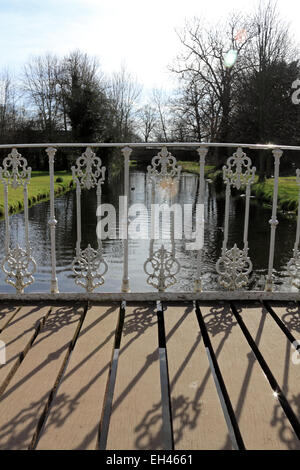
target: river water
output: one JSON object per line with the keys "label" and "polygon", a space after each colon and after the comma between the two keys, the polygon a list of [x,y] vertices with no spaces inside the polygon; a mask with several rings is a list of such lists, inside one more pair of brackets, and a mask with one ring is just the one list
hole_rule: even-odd
{"label": "river water", "polygon": [[[76,192],[71,191],[55,199],[55,212],[57,221],[56,238],[57,274],[60,292],[84,292],[84,289],[75,284],[71,264],[75,255],[76,235]],[[205,237],[203,255],[203,290],[219,290],[215,264],[220,256],[222,247],[225,203],[224,198],[215,193],[213,184],[207,181],[205,203]],[[50,236],[48,223],[50,210],[49,201],[35,205],[29,209],[29,233],[33,256],[37,263],[37,270],[34,284],[26,288],[25,292],[49,292],[51,275],[50,254]],[[248,289],[263,290],[268,263],[270,231],[269,220],[271,216],[270,209],[261,207],[252,199],[250,211],[249,238],[249,255],[254,266]],[[296,221],[278,216],[279,224],[277,228],[274,266],[276,289],[287,291],[295,290],[285,272],[286,265],[292,255],[296,226]],[[129,239],[129,272],[131,292],[138,292],[156,290],[147,284],[147,276],[144,271],[143,266],[149,254],[149,239]],[[104,257],[108,265],[108,270],[105,276],[105,284],[97,289],[97,292],[113,292],[120,291],[123,266],[123,255],[122,240],[103,240]],[[176,275],[177,283],[168,290],[172,291],[193,291],[196,272],[196,251],[187,250],[185,240],[175,240],[176,257],[180,264],[180,272]],[[96,248],[96,193],[92,190],[82,192],[82,248],[89,243]],[[151,188],[147,180],[145,171],[130,170],[130,205],[136,203],[144,204],[149,209],[148,216],[144,214],[146,224],[150,227]],[[235,243],[242,249],[244,214],[244,197],[239,197],[231,199],[228,248]],[[196,204],[199,190],[198,177],[190,174],[182,174],[177,192],[172,201],[182,204]],[[121,176],[119,180],[104,184],[102,202],[114,204],[118,215],[118,197],[123,193]],[[12,246],[18,240],[20,245],[24,247],[24,214],[20,213],[10,216]],[[0,222],[0,259],[4,257],[5,224],[3,218]],[[4,274],[1,269],[0,280],[0,292],[15,292],[14,288],[6,284]],[[164,199],[164,194],[160,194],[161,203]]]}

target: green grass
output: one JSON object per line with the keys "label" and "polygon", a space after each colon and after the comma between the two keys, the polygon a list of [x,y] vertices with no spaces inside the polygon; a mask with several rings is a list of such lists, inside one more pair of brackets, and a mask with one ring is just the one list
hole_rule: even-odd
{"label": "green grass", "polygon": [[[28,186],[28,202],[30,206],[44,200],[50,199],[50,180],[48,172],[36,171],[32,171],[32,177]],[[24,206],[23,193],[23,188],[19,186],[16,190],[9,187],[8,196],[9,212],[14,213],[23,210]],[[54,182],[58,176],[62,178],[63,182],[55,182],[54,186],[55,191],[55,195],[58,195],[72,189],[72,174],[65,171],[57,171],[55,173]],[[4,196],[3,185],[2,187],[2,191],[0,187],[0,216],[4,216]]]}
{"label": "green grass", "polygon": [[[284,177],[279,177],[278,194],[278,210],[284,212],[296,212],[298,205],[298,188],[295,176],[286,176]],[[255,177],[255,182],[252,187],[252,194],[255,195],[257,201],[267,206],[272,206],[273,200],[274,178],[267,179],[262,183],[258,183],[258,176]],[[225,189],[225,187],[223,180],[223,174],[222,170],[218,170],[218,171],[211,173],[210,176],[217,188],[218,185],[217,193]]]}
{"label": "green grass", "polygon": [[[198,162],[190,161],[178,161],[178,164],[181,165],[182,169],[182,171],[190,173],[199,175],[199,164]],[[207,175],[214,170],[214,166],[208,165],[206,165],[205,168],[205,174]]]}
{"label": "green grass", "polygon": [[[289,176],[287,177],[279,177],[278,194],[278,206],[279,210],[286,211],[296,211],[298,203],[298,187],[296,181],[296,177]],[[274,179],[267,179],[264,183],[255,183],[253,187],[253,191],[257,199],[269,204],[272,204],[273,199]]]}
{"label": "green grass", "polygon": [[[278,210],[285,212],[296,212],[298,205],[298,188],[295,176],[287,176],[285,177],[279,177],[278,196]],[[264,183],[257,183],[258,178],[256,175],[255,183],[252,188],[252,192],[258,201],[268,205],[272,205],[274,184],[274,178],[267,179]],[[225,188],[223,181],[223,174],[222,170],[214,171],[214,166],[207,165],[205,168],[205,177],[209,176],[220,191]],[[199,166],[198,162],[184,161],[177,162],[182,166],[182,171],[183,171],[199,175]]]}

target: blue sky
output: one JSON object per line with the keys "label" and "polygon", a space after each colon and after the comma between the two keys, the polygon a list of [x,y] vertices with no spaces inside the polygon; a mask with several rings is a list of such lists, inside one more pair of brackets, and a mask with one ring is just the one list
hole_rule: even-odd
{"label": "blue sky", "polygon": [[[234,9],[249,11],[256,4],[256,0],[148,0],[0,0],[0,38],[1,44],[0,69],[7,66],[17,73],[30,56],[52,52],[58,55],[63,55],[77,48],[99,58],[102,70],[107,73],[118,70],[123,62],[131,72],[147,88],[155,87],[172,88],[172,82],[167,68],[179,50],[179,42],[174,29],[179,29],[184,26],[184,21],[195,16],[203,16],[211,21],[225,17]],[[278,0],[278,7],[283,17],[291,22],[292,30],[300,40],[298,21],[300,9],[298,5],[299,0]]]}

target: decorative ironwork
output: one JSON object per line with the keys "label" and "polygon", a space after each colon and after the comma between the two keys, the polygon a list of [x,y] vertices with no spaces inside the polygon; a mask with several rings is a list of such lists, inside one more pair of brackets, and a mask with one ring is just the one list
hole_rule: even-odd
{"label": "decorative ironwork", "polygon": [[53,147],[49,147],[45,150],[48,156],[49,165],[50,187],[50,217],[48,223],[50,229],[51,249],[51,269],[52,273],[51,280],[51,293],[58,293],[58,282],[56,274],[56,239],[55,234],[57,221],[55,217],[55,206],[54,202],[55,198],[54,187],[54,165],[55,155],[57,150]]}
{"label": "decorative ironwork", "polygon": [[167,150],[167,147],[163,147],[161,151],[154,157],[152,158],[151,163],[147,168],[148,176],[152,181],[156,181],[162,179],[175,179],[179,180],[181,172],[181,166],[177,164],[176,158]]}
{"label": "decorative ironwork", "polygon": [[0,167],[0,179],[4,185],[5,184],[10,185],[14,189],[20,186],[26,186],[31,178],[31,167],[27,167],[27,160],[18,152],[16,148],[13,148],[11,153],[3,160],[3,168]]}
{"label": "decorative ironwork", "polygon": [[[205,159],[209,148],[202,147],[197,149],[199,157],[199,202],[202,206],[204,211],[205,193]],[[203,247],[197,251],[197,270],[195,283],[194,288],[195,292],[202,292],[202,263]],[[203,216],[203,220],[201,221],[203,229],[203,235],[204,233],[204,225],[205,221]],[[203,241],[204,244],[204,238]]]}
{"label": "decorative ironwork", "polygon": [[[235,290],[247,285],[249,281],[248,277],[252,270],[252,263],[248,255],[248,233],[251,186],[254,181],[256,168],[251,166],[251,160],[243,151],[240,146],[235,153],[227,159],[227,166],[223,165],[223,179],[226,184],[225,219],[224,228],[224,237],[221,256],[216,264],[216,269],[219,275],[219,284],[230,290]],[[238,248],[236,244],[230,249],[227,248],[229,223],[229,208],[231,193],[231,186],[237,189],[246,186],[245,210],[244,225],[244,231],[243,240],[244,246],[242,250]]]}
{"label": "decorative ironwork", "polygon": [[120,231],[124,230],[125,234],[123,241],[123,248],[124,252],[123,257],[123,275],[121,289],[122,292],[130,292],[129,275],[128,249],[128,207],[130,194],[129,187],[129,162],[132,151],[130,147],[127,146],[123,148],[122,147],[121,152],[124,158],[124,219],[120,225]]}
{"label": "decorative ironwork", "polygon": [[30,253],[30,249],[24,250],[17,244],[14,249],[9,249],[8,253],[2,262],[2,268],[6,276],[5,282],[16,288],[18,293],[23,293],[25,287],[33,283],[34,279],[33,275],[36,270],[36,264]]}
{"label": "decorative ironwork", "polygon": [[165,249],[164,245],[162,245],[161,248],[154,252],[152,254],[146,261],[144,264],[144,269],[147,275],[148,273],[147,283],[158,289],[159,291],[163,291],[177,282],[175,276],[179,272],[180,268],[179,262],[175,259],[173,251],[169,251]]}
{"label": "decorative ironwork", "polygon": [[92,248],[90,243],[85,250],[80,250],[79,255],[74,258],[72,265],[73,272],[76,274],[75,283],[85,288],[87,292],[91,292],[97,287],[103,285],[105,281],[103,276],[108,271],[108,266],[106,262],[103,258],[101,249],[96,250]]}
{"label": "decorative ironwork", "polygon": [[225,251],[219,259],[216,264],[216,269],[219,275],[219,283],[227,289],[231,290],[235,290],[247,285],[248,281],[248,276],[252,270],[252,263],[250,259],[247,255],[249,249],[240,250],[235,243],[233,248],[224,250]]}
{"label": "decorative ironwork", "polygon": [[79,183],[81,188],[90,189],[96,187],[99,183],[103,183],[105,178],[105,172],[106,168],[101,166],[102,164],[101,159],[94,153],[90,147],[87,147],[86,151],[76,160],[76,166],[72,166],[72,175],[74,180]]}
{"label": "decorative ironwork", "polygon": [[276,229],[278,224],[277,215],[278,186],[279,182],[279,171],[280,159],[283,153],[281,149],[277,148],[272,151],[274,158],[274,180],[273,195],[272,212],[272,216],[269,222],[271,229],[270,237],[269,254],[268,273],[266,277],[265,291],[273,291],[273,267],[274,263],[275,241],[275,237]]}
{"label": "decorative ironwork", "polygon": [[233,155],[227,159],[227,166],[223,165],[223,178],[225,183],[228,183],[237,189],[241,189],[241,186],[245,186],[251,185],[254,181],[255,174],[256,168],[254,167],[251,168],[251,160],[243,151],[240,146]]}
{"label": "decorative ironwork", "polygon": [[298,209],[297,222],[296,235],[294,247],[293,252],[293,256],[290,260],[287,265],[287,271],[291,278],[292,284],[299,288],[300,288],[300,253],[299,249],[300,233],[300,169],[296,169],[296,180],[298,187]]}
{"label": "decorative ironwork", "polygon": [[[148,277],[146,282],[159,290],[163,291],[177,282],[175,275],[180,271],[180,264],[175,258],[174,223],[174,214],[172,213],[170,228],[171,249],[167,250],[162,243],[160,248],[154,251],[154,231],[155,218],[153,212],[151,212],[151,238],[150,243],[149,256],[144,265],[144,270]],[[177,165],[176,158],[168,151],[165,145],[158,154],[152,158],[151,163],[147,168],[148,179],[151,183],[152,187],[152,209],[155,201],[155,186],[158,182],[167,195],[170,200],[178,194],[178,184],[181,172],[181,166]]]}
{"label": "decorative ironwork", "polygon": [[291,276],[292,282],[297,288],[300,288],[300,253],[299,251],[294,249],[293,257],[290,260],[287,265],[287,271],[290,276]]}
{"label": "decorative ironwork", "polygon": [[[36,265],[35,261],[31,255],[31,251],[29,239],[28,204],[28,192],[27,187],[31,177],[31,168],[27,166],[27,160],[18,152],[16,148],[12,148],[11,152],[3,161],[3,167],[0,167],[0,180],[4,187],[5,228],[5,257],[1,263],[2,269],[6,276],[4,281],[16,288],[17,293],[23,293],[25,287],[33,283],[34,279],[33,275],[36,270]],[[10,247],[10,228],[8,204],[8,188],[16,189],[20,186],[23,187],[24,207],[24,215],[25,247],[23,250],[17,242],[15,249]]]}
{"label": "decorative ironwork", "polygon": [[[76,255],[72,264],[72,269],[75,275],[75,283],[85,288],[87,292],[91,292],[97,287],[102,285],[105,281],[103,276],[107,272],[108,266],[103,257],[102,242],[97,234],[98,247],[96,251],[89,244],[86,249],[81,250],[81,189],[85,189],[89,190],[96,187],[97,207],[101,205],[101,186],[104,182],[106,169],[102,165],[101,160],[88,146],[86,150],[76,161],[76,166],[72,166],[72,175],[76,185],[77,224],[77,232]],[[99,215],[96,220],[99,221]]]}

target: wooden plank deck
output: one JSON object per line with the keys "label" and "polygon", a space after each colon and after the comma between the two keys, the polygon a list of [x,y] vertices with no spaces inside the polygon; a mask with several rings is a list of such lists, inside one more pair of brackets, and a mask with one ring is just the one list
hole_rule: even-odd
{"label": "wooden plank deck", "polygon": [[296,356],[293,341],[300,340],[300,310],[297,303],[221,302],[177,302],[169,303],[141,302],[129,303],[111,302],[90,304],[86,302],[21,304],[7,302],[0,307],[0,340],[6,344],[6,364],[0,364],[0,449],[91,449],[138,450],[275,449],[300,450],[300,365],[291,359]]}

